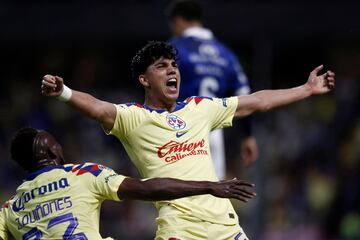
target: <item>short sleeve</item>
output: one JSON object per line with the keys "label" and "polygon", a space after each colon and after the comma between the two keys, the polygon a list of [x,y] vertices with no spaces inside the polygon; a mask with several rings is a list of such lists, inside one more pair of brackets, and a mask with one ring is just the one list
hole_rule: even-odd
{"label": "short sleeve", "polygon": [[7,240],[8,238],[8,234],[6,226],[5,214],[4,211],[5,211],[4,208],[1,208],[0,211],[0,238],[4,239],[2,240]]}
{"label": "short sleeve", "polygon": [[223,128],[232,126],[232,122],[235,111],[237,107],[238,101],[237,97],[231,97],[227,98],[212,98],[212,101],[208,101],[210,105],[210,107],[208,113],[211,117],[210,122],[211,120],[211,130],[213,130],[219,128]]}
{"label": "short sleeve", "polygon": [[139,114],[141,107],[141,105],[134,103],[130,103],[132,104],[123,104],[115,105],[117,113],[116,116],[113,128],[108,132],[106,133],[109,134],[114,135],[120,139],[124,139],[128,132],[132,131],[135,128],[141,123],[141,114]]}
{"label": "short sleeve", "polygon": [[107,199],[116,201],[120,201],[120,200],[117,194],[118,189],[121,184],[126,177],[127,176],[120,175],[110,168],[106,167],[102,165],[99,165],[99,170],[100,168],[101,172],[98,176],[94,178],[94,189],[95,193],[103,199]]}

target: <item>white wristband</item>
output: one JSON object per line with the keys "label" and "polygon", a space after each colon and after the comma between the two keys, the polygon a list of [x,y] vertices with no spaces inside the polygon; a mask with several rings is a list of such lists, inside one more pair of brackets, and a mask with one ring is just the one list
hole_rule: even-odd
{"label": "white wristband", "polygon": [[61,94],[56,98],[59,100],[65,102],[69,101],[72,95],[72,90],[68,87],[65,85],[63,85],[63,90]]}

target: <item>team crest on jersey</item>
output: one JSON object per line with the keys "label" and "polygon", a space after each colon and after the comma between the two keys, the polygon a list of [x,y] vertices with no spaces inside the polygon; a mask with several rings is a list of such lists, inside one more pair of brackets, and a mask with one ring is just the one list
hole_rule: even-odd
{"label": "team crest on jersey", "polygon": [[185,128],[186,126],[186,122],[179,117],[173,114],[168,114],[166,118],[167,120],[168,125],[172,128],[176,130],[180,130]]}

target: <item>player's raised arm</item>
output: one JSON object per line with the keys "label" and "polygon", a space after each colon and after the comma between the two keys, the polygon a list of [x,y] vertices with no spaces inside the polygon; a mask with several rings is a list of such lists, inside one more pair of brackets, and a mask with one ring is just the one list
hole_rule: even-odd
{"label": "player's raised arm", "polygon": [[114,124],[116,116],[116,110],[115,106],[111,103],[104,101],[98,99],[89,94],[83,92],[72,90],[65,86],[61,77],[49,75],[45,75],[42,80],[41,90],[43,95],[51,97],[56,97],[60,100],[65,101],[85,115],[96,120],[101,123],[105,130],[111,130]]}
{"label": "player's raised arm", "polygon": [[234,198],[239,200],[245,202],[257,195],[250,190],[255,185],[244,181],[235,179],[218,182],[202,181],[186,181],[170,178],[155,178],[142,181],[138,179],[130,178],[126,178],[119,187],[118,192],[119,199],[133,199],[153,201],[163,200],[167,200],[195,195],[206,194],[211,194],[217,197],[224,198]]}
{"label": "player's raised arm", "polygon": [[335,73],[331,71],[328,71],[322,75],[318,75],[321,70],[323,69],[323,65],[320,65],[313,70],[310,74],[308,80],[304,85],[297,87],[288,89],[276,90],[264,90],[256,92],[250,95],[238,97],[238,106],[235,113],[235,117],[241,117],[246,116],[254,112],[259,111],[265,111],[301,100],[306,98],[312,95],[324,94],[328,92],[335,87]]}

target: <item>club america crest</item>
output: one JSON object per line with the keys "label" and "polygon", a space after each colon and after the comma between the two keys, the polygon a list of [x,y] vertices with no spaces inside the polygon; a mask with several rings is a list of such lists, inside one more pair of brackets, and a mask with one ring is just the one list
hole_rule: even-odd
{"label": "club america crest", "polygon": [[184,120],[183,120],[179,117],[173,114],[168,114],[166,118],[167,120],[168,125],[172,128],[176,130],[180,130],[185,128],[186,126],[186,124]]}

